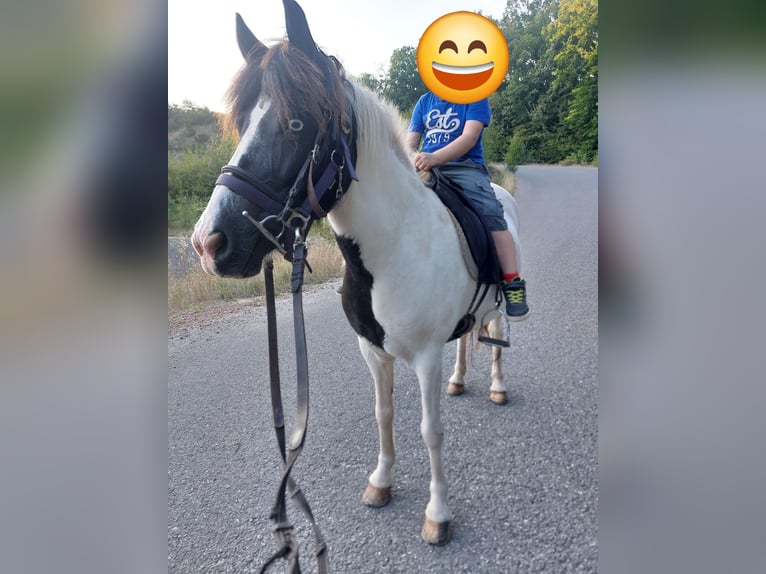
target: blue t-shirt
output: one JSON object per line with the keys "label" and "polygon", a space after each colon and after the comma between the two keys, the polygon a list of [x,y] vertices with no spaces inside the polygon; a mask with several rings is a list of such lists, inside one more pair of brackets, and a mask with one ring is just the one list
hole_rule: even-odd
{"label": "blue t-shirt", "polygon": [[[409,126],[409,131],[423,134],[423,142],[422,151],[432,153],[446,146],[462,134],[466,121],[471,120],[481,121],[485,127],[489,125],[491,111],[488,98],[469,104],[457,104],[445,101],[428,91],[418,101],[414,109],[412,119]],[[483,129],[474,147],[463,156],[454,161],[462,161],[468,159],[484,164],[482,141]]]}

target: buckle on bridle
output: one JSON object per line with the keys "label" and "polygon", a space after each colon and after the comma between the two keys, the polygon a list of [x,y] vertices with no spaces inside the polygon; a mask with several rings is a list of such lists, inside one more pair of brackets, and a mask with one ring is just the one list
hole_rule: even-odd
{"label": "buckle on bridle", "polygon": [[[268,216],[261,221],[258,221],[250,215],[248,211],[243,211],[242,215],[246,217],[258,230],[262,235],[272,243],[273,243],[281,255],[284,256],[288,253],[279,240],[283,235],[286,227],[285,223],[277,216],[273,215]],[[281,227],[279,234],[275,236],[265,227],[265,223],[271,219],[273,219],[280,223]]]}
{"label": "buckle on bridle", "polygon": [[341,160],[340,164],[335,160],[335,156],[337,152],[337,149],[333,149],[330,156],[330,160],[334,165],[339,172],[340,172],[344,169],[345,165],[345,159],[341,154]]}
{"label": "buckle on bridle", "polygon": [[[284,227],[287,226],[298,230],[305,231],[310,223],[310,215],[304,215],[298,211],[288,207],[287,206],[280,216],[280,220],[283,225],[283,232],[279,234],[281,236],[284,231]],[[300,220],[300,225],[296,225],[294,224],[296,220]]]}

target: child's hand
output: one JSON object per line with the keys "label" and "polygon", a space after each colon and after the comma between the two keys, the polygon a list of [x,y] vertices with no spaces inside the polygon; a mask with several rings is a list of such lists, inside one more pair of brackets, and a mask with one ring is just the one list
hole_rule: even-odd
{"label": "child's hand", "polygon": [[434,167],[438,166],[440,163],[434,153],[422,152],[415,155],[413,159],[416,169],[423,171],[427,171]]}

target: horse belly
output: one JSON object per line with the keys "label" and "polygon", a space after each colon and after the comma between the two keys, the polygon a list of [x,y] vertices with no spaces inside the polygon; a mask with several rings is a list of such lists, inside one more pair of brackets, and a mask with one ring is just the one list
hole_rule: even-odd
{"label": "horse belly", "polygon": [[464,278],[457,272],[454,279],[441,286],[433,285],[426,289],[421,286],[404,287],[394,290],[385,290],[383,285],[372,290],[372,301],[374,312],[385,333],[384,350],[390,354],[408,362],[424,348],[433,346],[434,343],[445,344],[453,332],[459,320],[467,310],[473,288],[469,283],[468,275]]}

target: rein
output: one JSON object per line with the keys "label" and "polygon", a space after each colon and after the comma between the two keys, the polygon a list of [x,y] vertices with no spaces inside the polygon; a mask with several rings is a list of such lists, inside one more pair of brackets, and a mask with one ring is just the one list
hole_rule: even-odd
{"label": "rein", "polygon": [[[304,494],[291,476],[292,469],[304,445],[309,415],[309,387],[307,351],[303,313],[302,288],[305,269],[312,271],[306,259],[307,246],[305,239],[313,222],[325,216],[343,196],[350,186],[352,180],[358,181],[354,166],[356,156],[354,124],[352,119],[352,126],[333,137],[334,147],[331,151],[322,153],[318,139],[304,162],[285,200],[280,200],[278,194],[266,184],[238,166],[228,165],[223,167],[216,183],[225,186],[248,200],[268,214],[260,221],[247,212],[243,213],[292,265],[291,286],[293,305],[296,358],[296,414],[290,438],[286,441],[280,379],[273,271],[273,261],[270,254],[264,261],[271,400],[276,437],[283,463],[283,471],[270,517],[278,549],[261,568],[262,574],[281,557],[286,561],[288,574],[300,574],[299,548],[293,527],[288,520],[286,506],[286,491],[305,515],[314,530],[318,574],[329,574],[329,561],[325,542]],[[315,183],[313,174],[315,164],[320,175]],[[266,227],[273,225],[278,226],[276,234]],[[299,198],[305,188],[305,198]]]}
{"label": "rein", "polygon": [[293,428],[288,445],[286,440],[279,371],[278,344],[273,273],[273,261],[269,255],[264,264],[264,273],[266,296],[270,383],[271,397],[274,425],[279,449],[284,465],[276,499],[270,515],[276,542],[279,548],[262,567],[261,574],[280,558],[287,561],[287,573],[300,574],[299,549],[292,525],[288,521],[285,496],[288,487],[291,498],[307,517],[314,531],[315,539],[315,553],[319,574],[329,574],[329,561],[325,542],[304,494],[290,475],[293,466],[304,445],[309,415],[309,395],[308,364],[302,301],[302,286],[305,267],[306,244],[300,232],[296,228],[293,252],[293,268],[291,278],[291,291],[293,295],[293,307],[296,355],[297,388],[296,395],[296,414]]}

